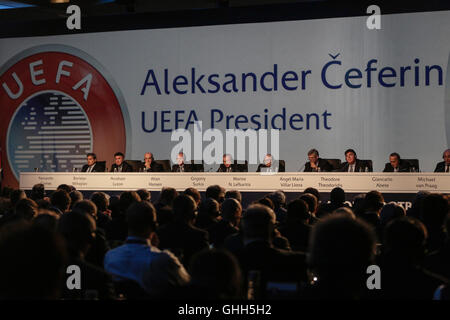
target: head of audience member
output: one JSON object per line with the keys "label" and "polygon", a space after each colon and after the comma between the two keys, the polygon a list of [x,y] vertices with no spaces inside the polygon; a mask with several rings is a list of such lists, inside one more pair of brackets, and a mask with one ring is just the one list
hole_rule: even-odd
{"label": "head of audience member", "polygon": [[152,234],[156,231],[157,228],[156,211],[153,205],[150,202],[144,201],[142,202],[136,202],[131,205],[128,209],[126,213],[127,220],[128,226],[128,236],[132,236],[145,239],[150,239]]}
{"label": "head of audience member", "polygon": [[63,190],[68,194],[70,194],[71,190],[72,191],[76,189],[72,186],[66,184],[62,184],[57,187],[57,190]]}
{"label": "head of audience member", "polygon": [[338,187],[336,187],[331,191],[330,196],[330,200],[331,204],[337,206],[341,206],[344,204],[345,200],[345,192],[342,188]]}
{"label": "head of audience member", "polygon": [[45,199],[41,199],[36,201],[36,202],[38,205],[39,210],[50,210],[51,206],[52,206],[49,198]]}
{"label": "head of audience member", "polygon": [[184,223],[192,225],[194,224],[198,212],[197,205],[192,197],[188,195],[184,194],[180,194],[174,199],[173,206],[174,219],[178,222]]}
{"label": "head of audience member", "polygon": [[50,201],[52,206],[56,208],[61,212],[59,213],[64,213],[68,211],[70,206],[71,200],[70,196],[69,195],[66,191],[62,189],[58,189],[51,194]]}
{"label": "head of audience member", "polygon": [[7,225],[9,226],[3,228],[0,238],[0,278],[0,299],[31,299],[35,300],[46,299],[58,299],[61,294],[61,288],[63,288],[66,262],[66,253],[63,239],[55,233],[44,228],[22,221]]}
{"label": "head of audience member", "polygon": [[283,191],[279,190],[268,195],[268,199],[269,197],[272,201],[274,205],[274,209],[277,210],[286,206],[286,196]]}
{"label": "head of audience member", "polygon": [[70,192],[69,195],[71,199],[71,203],[70,208],[73,208],[74,204],[78,202],[79,201],[83,200],[83,195],[80,191],[76,190],[74,190]]}
{"label": "head of audience member", "polygon": [[168,187],[164,187],[161,192],[159,196],[158,203],[164,206],[168,206],[172,208],[174,199],[178,196],[178,191],[177,193],[176,189]]}
{"label": "head of audience member", "polygon": [[344,154],[345,154],[345,158],[347,163],[351,165],[355,163],[357,158],[356,152],[352,149],[347,149]]}
{"label": "head of audience member", "polygon": [[143,201],[150,201],[151,199],[151,194],[148,190],[144,189],[139,189],[138,191],[137,189],[137,193],[140,197],[142,202]]}
{"label": "head of audience member", "polygon": [[384,198],[382,194],[380,192],[376,191],[370,191],[365,195],[364,202],[364,208],[365,212],[376,212],[379,216],[379,214],[381,210],[384,205]]}
{"label": "head of audience member", "polygon": [[317,164],[317,162],[319,158],[319,153],[316,149],[312,149],[310,150],[309,150],[307,155],[308,155],[309,162],[312,164]]}
{"label": "head of audience member", "polygon": [[179,152],[177,155],[177,156],[176,160],[178,165],[180,166],[184,165],[185,161],[185,156],[183,152]]}
{"label": "head of audience member", "polygon": [[27,198],[26,194],[23,190],[17,189],[11,192],[10,198],[12,207],[15,207],[18,202],[23,199],[25,199]]}
{"label": "head of audience member", "polygon": [[98,212],[100,212],[102,213],[108,210],[109,204],[109,200],[107,196],[104,192],[97,192],[93,193],[90,200],[96,205]]}
{"label": "head of audience member", "polygon": [[287,223],[300,222],[307,224],[309,222],[310,216],[308,205],[304,200],[298,199],[296,199],[288,203],[287,210]]}
{"label": "head of audience member", "polygon": [[276,216],[273,210],[266,205],[258,204],[251,204],[247,209],[243,217],[242,229],[243,231],[244,237],[247,241],[258,240],[266,241],[271,243],[273,235],[276,222]]}
{"label": "head of audience member", "polygon": [[25,198],[18,201],[15,207],[15,215],[20,219],[22,219],[30,221],[35,217],[37,216],[38,212],[38,206],[35,201],[32,200],[27,198]]}
{"label": "head of audience member", "polygon": [[440,194],[429,194],[424,198],[422,208],[422,212],[421,214],[422,220],[430,233],[438,230],[442,230],[444,227],[445,220],[450,208],[448,199],[444,195]]}
{"label": "head of audience member", "polygon": [[393,153],[391,153],[389,157],[389,161],[392,167],[395,169],[399,167],[400,161],[401,159],[399,154],[395,152]]}
{"label": "head of audience member", "polygon": [[225,193],[225,199],[232,198],[237,200],[238,202],[242,203],[242,194],[237,190],[230,190]]}
{"label": "head of audience member", "polygon": [[340,215],[331,215],[315,224],[310,235],[308,263],[313,272],[318,278],[318,285],[328,289],[329,294],[338,292],[340,297],[355,298],[366,288],[366,284],[367,276],[366,271],[367,267],[373,263],[375,250],[376,240],[374,232],[367,224],[360,220]]}
{"label": "head of audience member", "polygon": [[273,158],[271,154],[266,154],[264,158],[263,162],[266,167],[271,167],[273,162]]}
{"label": "head of audience member", "polygon": [[346,207],[341,207],[336,209],[331,213],[334,215],[339,215],[347,217],[352,219],[356,219],[356,217],[352,210],[350,208]]}
{"label": "head of audience member", "polygon": [[190,196],[194,199],[197,204],[197,207],[200,204],[201,200],[201,195],[199,191],[195,188],[191,187],[184,190],[184,193]]}
{"label": "head of audience member", "polygon": [[125,191],[120,195],[119,206],[120,210],[122,213],[126,213],[127,209],[134,203],[136,202],[140,202],[141,200],[138,194],[134,191]]}
{"label": "head of audience member", "polygon": [[94,220],[97,220],[97,208],[95,204],[95,203],[90,200],[81,200],[74,205],[72,211],[77,212],[79,212],[87,214],[94,218]]}
{"label": "head of audience member", "polygon": [[410,217],[402,217],[391,221],[384,230],[384,243],[386,256],[391,259],[400,267],[399,263],[414,265],[421,262],[425,254],[426,243],[427,235],[428,237],[427,231],[423,223],[418,219]]}
{"label": "head of audience member", "polygon": [[230,154],[224,154],[223,157],[223,165],[227,168],[231,166],[232,164],[232,158]]}
{"label": "head of audience member", "polygon": [[69,254],[73,258],[79,258],[83,259],[91,246],[94,242],[96,235],[96,224],[94,219],[91,215],[81,211],[72,211],[61,216],[58,223],[58,232],[65,238]]}
{"label": "head of audience member", "polygon": [[229,198],[224,200],[221,207],[222,217],[223,220],[229,222],[232,226],[237,227],[239,227],[240,221],[242,217],[242,207],[240,203],[240,202],[235,199],[231,198]]}
{"label": "head of audience member", "polygon": [[204,289],[202,291],[205,299],[233,299],[242,298],[242,294],[241,290],[242,286],[242,277],[240,267],[236,258],[226,250],[211,249],[213,250],[204,250],[193,256],[190,267],[191,279],[191,284]]}
{"label": "head of audience member", "polygon": [[275,210],[275,207],[273,201],[268,197],[264,197],[254,202],[255,204],[259,204],[264,205],[268,207],[273,210]]}
{"label": "head of audience member", "polygon": [[305,194],[310,193],[308,194],[313,194],[317,199],[319,205],[320,202],[320,193],[317,189],[312,187],[309,187],[305,189],[303,193]]}
{"label": "head of audience member", "polygon": [[389,222],[395,219],[403,217],[406,215],[405,210],[399,204],[398,206],[395,202],[391,202],[383,206],[380,213],[380,222],[382,226],[386,226]]}
{"label": "head of audience member", "polygon": [[202,201],[198,207],[199,212],[199,216],[206,217],[211,219],[215,219],[219,217],[220,213],[220,205],[215,199],[211,198],[208,198],[204,200],[206,201]]}
{"label": "head of audience member", "polygon": [[211,185],[206,189],[206,193],[205,194],[206,198],[212,198],[219,202],[220,203],[222,203],[225,197],[225,189],[222,187],[218,185]]}
{"label": "head of audience member", "polygon": [[55,212],[48,210],[40,210],[38,215],[34,218],[32,224],[41,227],[53,232],[56,232],[57,230],[58,223],[60,216],[55,213]]}
{"label": "head of audience member", "polygon": [[150,152],[146,152],[144,155],[144,164],[146,167],[150,167],[151,164],[154,160],[153,154]]}
{"label": "head of audience member", "polygon": [[308,204],[308,208],[311,215],[315,215],[317,210],[318,204],[317,198],[313,194],[307,193],[305,193],[298,198],[304,201]]}
{"label": "head of audience member", "polygon": [[38,183],[40,184],[35,184],[32,188],[30,196],[30,199],[37,201],[45,198],[45,188],[44,184]]}
{"label": "head of audience member", "polygon": [[446,165],[450,165],[450,149],[448,149],[444,151],[443,156],[444,161]]}
{"label": "head of audience member", "polygon": [[121,166],[124,160],[124,154],[121,152],[116,152],[114,155],[114,162],[117,166]]}
{"label": "head of audience member", "polygon": [[90,166],[94,165],[96,163],[97,159],[96,154],[94,153],[88,153],[87,156],[87,165]]}

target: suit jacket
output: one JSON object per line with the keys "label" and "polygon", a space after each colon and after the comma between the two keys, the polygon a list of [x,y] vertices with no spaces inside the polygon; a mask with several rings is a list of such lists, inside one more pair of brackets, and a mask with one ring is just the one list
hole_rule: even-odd
{"label": "suit jacket", "polygon": [[434,172],[445,172],[445,161],[441,161],[443,162],[440,162],[437,164],[435,169]]}
{"label": "suit jacket", "polygon": [[282,165],[281,167],[279,162],[275,160],[272,164],[271,167],[266,167],[265,164],[259,164],[257,169],[256,172],[261,172],[262,169],[264,172],[264,168],[268,168],[265,170],[269,170],[269,168],[270,168],[272,172],[285,172],[285,169]]}
{"label": "suit jacket", "polygon": [[[231,164],[231,172],[240,172],[239,168],[237,164]],[[227,172],[226,169],[225,165],[223,164],[222,163],[217,171],[218,172]]]}
{"label": "suit jacket", "polygon": [[[328,172],[333,170],[331,169],[333,169],[331,165],[327,160],[319,158],[318,161],[318,167],[320,167],[322,173],[323,172]],[[307,162],[304,167],[304,172],[315,172],[311,166],[311,162]]]}
{"label": "suit jacket", "polygon": [[157,232],[160,242],[159,249],[168,249],[178,257],[185,266],[189,266],[192,255],[204,249],[209,248],[209,237],[208,232],[188,224],[179,222],[173,222],[159,228]]}
{"label": "suit jacket", "polygon": [[[356,158],[355,168],[354,172],[364,172],[366,165],[368,168],[368,166],[364,161],[357,159]],[[336,171],[344,172],[348,172],[349,165],[348,162],[344,162],[341,166],[341,168]]]}
{"label": "suit jacket", "polygon": [[[122,171],[120,172],[133,172],[133,169],[127,162],[123,161],[122,166]],[[116,169],[119,167],[115,164],[116,163],[112,164],[110,172],[114,172],[114,169]]]}
{"label": "suit jacket", "polygon": [[[96,162],[94,165],[94,166],[91,172],[105,172],[105,167]],[[89,167],[86,163],[82,168],[81,172],[87,172],[87,171]]]}
{"label": "suit jacket", "polygon": [[[400,160],[399,163],[399,172],[409,172],[411,167],[411,165],[409,162],[402,160]],[[390,163],[386,163],[383,172],[394,172],[394,169]]]}
{"label": "suit jacket", "polygon": [[[184,167],[184,172],[193,172],[194,170],[193,165],[191,164],[186,164],[185,162]],[[172,172],[180,172],[179,169],[180,166],[177,164],[176,164],[172,166]]]}
{"label": "suit jacket", "polygon": [[163,172],[164,170],[162,165],[153,161],[152,162],[150,165],[150,168],[146,168],[144,164],[144,171],[147,172]]}

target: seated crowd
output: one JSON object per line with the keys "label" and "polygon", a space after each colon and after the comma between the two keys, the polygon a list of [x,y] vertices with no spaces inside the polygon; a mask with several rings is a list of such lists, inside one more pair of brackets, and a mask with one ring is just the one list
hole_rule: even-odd
{"label": "seated crowd", "polygon": [[[99,191],[91,194],[88,199],[72,186],[62,185],[48,195],[42,184],[37,184],[28,195],[22,190],[3,189],[0,196],[0,299],[178,299],[182,300],[253,299],[449,299],[450,259],[450,220],[448,195],[419,192],[411,208],[406,211],[396,203],[385,203],[382,193],[374,191],[356,196],[352,201],[346,201],[345,190],[334,188],[326,202],[315,188],[308,188],[297,198],[288,202],[282,190],[271,193],[243,208],[241,192],[234,190],[226,190],[219,185],[209,186],[203,197],[194,187],[179,192],[172,188],[164,188],[155,200],[148,190],[126,191],[115,197]],[[381,271],[381,289],[370,290],[367,286],[369,265],[378,265]],[[75,264],[79,269],[79,284],[67,270]],[[67,284],[72,281],[76,284],[72,287]]]}

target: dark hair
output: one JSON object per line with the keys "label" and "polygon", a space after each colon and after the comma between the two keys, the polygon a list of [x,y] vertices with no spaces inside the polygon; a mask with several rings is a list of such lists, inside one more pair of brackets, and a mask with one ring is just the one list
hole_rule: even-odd
{"label": "dark hair", "polygon": [[91,197],[91,201],[97,206],[97,210],[100,212],[103,212],[107,210],[108,208],[109,203],[108,198],[107,198],[105,193],[101,192],[94,192]]}
{"label": "dark hair", "polygon": [[70,205],[71,199],[69,195],[66,191],[62,189],[58,189],[51,194],[50,200],[52,205],[60,210],[64,213],[69,207]]}
{"label": "dark hair", "polygon": [[330,196],[330,202],[333,204],[341,204],[345,202],[345,192],[342,188],[338,187],[336,187],[331,191]]}
{"label": "dark hair", "polygon": [[73,207],[73,211],[75,212],[79,212],[88,214],[94,218],[95,220],[97,217],[97,208],[95,204],[95,203],[90,200],[80,200],[82,201],[78,201]]}
{"label": "dark hair", "polygon": [[24,191],[19,189],[17,189],[12,191],[10,196],[11,204],[14,208],[18,202],[22,199],[28,198],[27,197]]}
{"label": "dark hair", "polygon": [[124,158],[124,154],[121,152],[116,152],[114,155],[114,157],[118,156],[122,156],[120,157]]}
{"label": "dark hair", "polygon": [[87,213],[82,211],[73,211],[64,214],[60,217],[57,230],[66,240],[70,255],[77,256],[81,253],[87,250],[89,246],[93,241],[95,237],[94,233],[96,228],[94,218]]}
{"label": "dark hair", "polygon": [[398,160],[401,160],[400,155],[398,153],[394,152],[390,154],[390,157],[394,157],[394,156],[398,158]]}
{"label": "dark hair", "polygon": [[356,158],[356,154],[355,150],[351,149],[347,149],[344,154],[346,157],[347,153],[349,153],[350,152],[354,154]]}
{"label": "dark hair", "polygon": [[88,153],[86,157],[90,157],[89,156],[93,157],[94,160],[98,159],[97,158],[96,154],[94,153]]}
{"label": "dark hair", "polygon": [[286,203],[286,196],[283,191],[279,190],[267,195],[267,197],[271,200],[272,200],[274,207],[275,210],[277,210],[282,207],[285,207]]}
{"label": "dark hair", "polygon": [[63,190],[69,194],[71,191],[75,190],[75,188],[66,184],[62,184],[57,187],[57,190]]}
{"label": "dark hair", "polygon": [[199,206],[199,216],[210,217],[217,218],[220,214],[220,205],[215,199],[211,198],[207,198],[206,200],[201,202]]}
{"label": "dark hair", "polygon": [[138,194],[134,191],[124,191],[120,196],[119,204],[119,208],[121,213],[124,214],[131,205],[132,204],[135,202],[140,202],[141,200]]}
{"label": "dark hair", "polygon": [[221,207],[222,216],[223,220],[228,221],[234,223],[236,219],[236,214],[240,209],[242,212],[242,208],[240,203],[237,199],[229,198],[224,200]]}
{"label": "dark hair", "polygon": [[141,189],[137,190],[137,192],[140,197],[142,201],[150,201],[151,199],[151,194],[148,190],[144,189]]}
{"label": "dark hair", "polygon": [[59,299],[64,283],[65,266],[67,259],[64,245],[64,241],[59,235],[44,228],[24,222],[17,222],[4,227],[0,240],[0,282],[0,295],[1,299]]}
{"label": "dark hair", "polygon": [[[242,286],[242,276],[238,261],[232,254],[224,250],[213,249],[211,250],[203,250],[192,257],[190,268],[192,278],[191,282],[202,288],[210,288],[206,290],[201,290],[204,295],[203,299],[229,299],[242,298],[241,294]],[[211,294],[215,294],[212,298]]]}
{"label": "dark hair", "polygon": [[153,232],[156,231],[157,226],[156,219],[156,211],[154,207],[150,202],[146,201],[133,203],[127,210],[126,215],[128,226],[129,234],[136,235],[147,237]]}
{"label": "dark hair", "polygon": [[197,210],[197,206],[194,200],[191,196],[184,194],[180,194],[174,199],[173,204],[173,209],[174,217],[177,221],[181,221],[189,223],[189,222],[193,222],[196,216]]}
{"label": "dark hair", "polygon": [[190,187],[185,190],[184,193],[191,196],[196,202],[197,203],[201,201],[201,197],[200,193],[196,188]]}
{"label": "dark hair", "polygon": [[272,209],[267,206],[259,204],[251,204],[247,209],[244,215],[243,220],[242,229],[243,227],[244,236],[248,238],[261,238],[267,240],[271,239],[276,221],[276,216]]}
{"label": "dark hair", "polygon": [[73,208],[74,204],[79,201],[83,200],[83,195],[80,191],[76,190],[74,190],[70,192],[69,195],[71,199],[71,203],[70,207]]}
{"label": "dark hair", "polygon": [[309,208],[307,203],[304,200],[300,199],[296,199],[288,203],[287,210],[287,218],[289,224],[289,222],[298,221],[305,221],[310,218]]}
{"label": "dark hair", "polygon": [[159,204],[166,205],[172,207],[174,199],[178,196],[178,193],[175,188],[166,187],[161,190],[158,201]]}
{"label": "dark hair", "polygon": [[15,207],[15,214],[20,218],[22,218],[26,220],[32,220],[37,214],[38,210],[38,206],[35,201],[25,198],[18,201]]}
{"label": "dark hair", "polygon": [[319,204],[320,198],[320,193],[317,189],[312,187],[309,187],[304,190],[304,194],[308,194],[307,193],[314,195],[317,199],[317,200]]}
{"label": "dark hair", "polygon": [[240,191],[236,190],[230,190],[225,193],[225,199],[230,198],[231,198],[235,199],[241,203],[242,203],[242,195]]}
{"label": "dark hair", "polygon": [[442,227],[445,223],[445,219],[449,212],[449,203],[447,199],[444,195],[440,194],[429,194],[423,200],[421,216],[423,221],[427,227],[433,229]]}
{"label": "dark hair", "polygon": [[314,148],[310,150],[309,150],[307,154],[308,154],[308,156],[312,154],[317,154],[315,155],[319,156],[319,152],[315,149]]}
{"label": "dark hair", "polygon": [[219,203],[223,202],[225,194],[225,189],[222,187],[218,185],[211,185],[206,189],[206,193],[205,194],[206,198],[212,198],[219,202]]}
{"label": "dark hair", "polygon": [[264,197],[254,202],[254,204],[260,204],[266,206],[271,209],[274,210],[275,208],[275,206],[272,200],[268,197]]}
{"label": "dark hair", "polygon": [[383,207],[384,203],[384,198],[382,194],[380,192],[376,191],[370,191],[365,195],[364,202],[364,208],[366,211],[369,210],[374,210],[378,211],[379,210]]}
{"label": "dark hair", "polygon": [[306,193],[302,195],[298,198],[304,201],[308,204],[309,212],[313,213],[316,212],[318,204],[318,202],[316,196],[310,193]]}
{"label": "dark hair", "polygon": [[38,183],[40,184],[35,184],[32,188],[30,196],[30,198],[34,200],[35,201],[42,199],[45,197],[45,188],[44,184]]}

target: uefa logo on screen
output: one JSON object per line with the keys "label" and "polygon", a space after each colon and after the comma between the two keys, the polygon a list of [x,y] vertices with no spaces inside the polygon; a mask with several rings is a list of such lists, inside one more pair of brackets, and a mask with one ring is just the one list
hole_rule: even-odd
{"label": "uefa logo on screen", "polygon": [[72,171],[82,166],[86,160],[86,153],[95,152],[99,160],[109,160],[116,151],[131,152],[131,134],[129,117],[125,101],[118,87],[106,69],[97,61],[86,53],[73,47],[62,45],[44,45],[28,49],[11,58],[0,70],[0,104],[1,110],[0,125],[0,137],[6,148],[2,148],[2,158],[9,160],[3,164],[6,183],[19,180],[20,172],[41,171]]}

